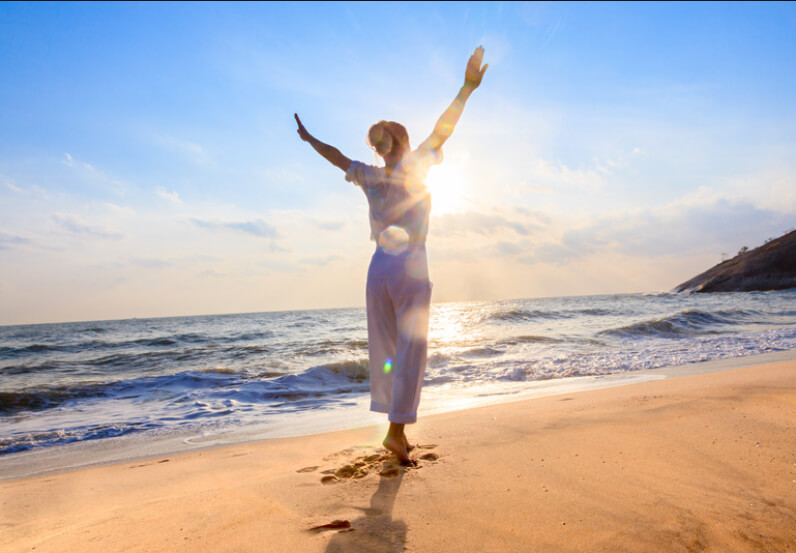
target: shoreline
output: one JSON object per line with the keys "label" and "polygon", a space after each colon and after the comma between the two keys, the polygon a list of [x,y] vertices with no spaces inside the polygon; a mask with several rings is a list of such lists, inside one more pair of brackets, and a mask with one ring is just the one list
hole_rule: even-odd
{"label": "shoreline", "polygon": [[[568,552],[792,551],[796,538],[796,456],[796,360],[756,364],[736,368],[493,405],[423,417],[409,433],[420,444],[418,468],[396,471],[378,446],[385,426],[357,428],[301,437],[266,440],[1,482],[4,538],[0,552],[85,552],[102,551],[197,552],[212,551],[377,552],[457,550],[479,552],[505,551]],[[335,484],[324,485],[321,478],[334,478]]]}
{"label": "shoreline", "polygon": [[[351,409],[300,415],[293,413],[275,418],[267,423],[207,431],[199,434],[194,430],[156,434],[146,433],[46,447],[0,456],[0,482],[60,473],[168,455],[177,455],[276,439],[293,438],[385,425],[384,415],[368,411],[368,396],[364,395],[354,399],[357,404],[356,421],[352,421]],[[493,384],[461,390],[424,390],[419,418],[489,406],[530,400],[537,398],[624,386],[649,381],[710,373],[755,365],[762,365],[796,360],[796,349],[650,369],[646,369],[614,375],[589,376],[526,382]]]}

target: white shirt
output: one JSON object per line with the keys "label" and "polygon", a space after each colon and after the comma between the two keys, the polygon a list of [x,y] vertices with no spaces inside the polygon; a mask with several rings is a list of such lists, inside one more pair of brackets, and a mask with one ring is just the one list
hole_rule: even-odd
{"label": "white shirt", "polygon": [[383,232],[391,227],[398,227],[407,233],[410,244],[424,245],[428,229],[429,216],[431,205],[430,195],[425,183],[425,178],[430,167],[442,161],[442,152],[421,145],[418,149],[405,155],[388,176],[385,168],[353,161],[346,172],[345,179],[361,187],[369,202],[370,214],[371,237],[379,243]]}

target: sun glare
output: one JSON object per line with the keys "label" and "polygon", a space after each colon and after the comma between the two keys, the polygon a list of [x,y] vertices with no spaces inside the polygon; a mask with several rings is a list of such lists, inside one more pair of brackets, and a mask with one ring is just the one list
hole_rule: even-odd
{"label": "sun glare", "polygon": [[432,209],[436,214],[463,211],[466,206],[466,200],[465,191],[466,179],[459,166],[453,163],[447,163],[431,167],[427,176],[426,183],[431,193]]}

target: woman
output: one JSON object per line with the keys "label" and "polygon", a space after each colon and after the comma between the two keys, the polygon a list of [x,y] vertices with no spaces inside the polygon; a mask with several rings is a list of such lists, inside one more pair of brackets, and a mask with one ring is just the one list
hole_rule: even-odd
{"label": "woman", "polygon": [[416,421],[421,388],[426,366],[428,321],[431,290],[428,274],[425,245],[431,201],[424,182],[428,169],[442,160],[441,147],[451,135],[469,96],[480,84],[488,65],[482,65],[484,50],[479,46],[469,60],[465,72],[465,81],[457,96],[438,121],[432,134],[415,150],[411,151],[407,129],[394,121],[379,121],[368,130],[368,143],[384,160],[384,167],[377,167],[350,160],[337,149],[318,140],[307,131],[296,113],[299,136],[330,162],[345,172],[345,178],[362,188],[369,202],[371,234],[377,245],[369,267],[366,293],[370,370],[371,410],[388,414],[390,426],[383,445],[405,465],[415,464],[408,455],[412,448],[405,435],[405,425]]}

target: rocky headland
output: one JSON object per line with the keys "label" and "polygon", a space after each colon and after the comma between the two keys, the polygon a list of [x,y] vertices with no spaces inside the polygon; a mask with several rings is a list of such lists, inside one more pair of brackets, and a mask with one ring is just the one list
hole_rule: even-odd
{"label": "rocky headland", "polygon": [[726,292],[778,290],[796,288],[796,229],[778,238],[769,241],[759,247],[749,250],[744,249],[736,256],[723,262],[675,287],[674,292]]}

